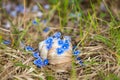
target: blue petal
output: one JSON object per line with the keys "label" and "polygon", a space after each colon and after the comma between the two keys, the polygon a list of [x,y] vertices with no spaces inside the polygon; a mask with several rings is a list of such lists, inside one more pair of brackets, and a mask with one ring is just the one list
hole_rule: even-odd
{"label": "blue petal", "polygon": [[47,32],[51,29],[48,27],[47,27],[42,31]]}
{"label": "blue petal", "polygon": [[53,40],[53,38],[52,37],[48,37],[45,41],[46,44],[52,44]]}
{"label": "blue petal", "polygon": [[27,51],[33,51],[35,49],[30,46],[26,46],[25,49]]}
{"label": "blue petal", "polygon": [[57,54],[60,55],[64,53],[64,50],[60,48],[55,49],[57,50]]}
{"label": "blue petal", "polygon": [[77,57],[76,60],[81,60],[81,58],[79,57]]}
{"label": "blue petal", "polygon": [[78,63],[81,65],[83,65],[83,62],[80,57],[77,57],[76,60],[80,62]]}
{"label": "blue petal", "polygon": [[64,43],[63,40],[59,39],[58,41],[58,45],[62,45]]}
{"label": "blue petal", "polygon": [[42,59],[40,58],[39,58],[35,60],[34,61],[33,63],[38,67],[42,67],[43,65]]}
{"label": "blue petal", "polygon": [[44,61],[43,60],[44,66],[48,65],[49,61],[50,60],[46,59]]}
{"label": "blue petal", "polygon": [[56,32],[55,34],[54,32],[53,38],[57,38],[57,39],[61,37],[61,33],[60,32]]}
{"label": "blue petal", "polygon": [[38,24],[36,20],[33,20],[32,23],[33,25],[37,25]]}
{"label": "blue petal", "polygon": [[36,58],[40,58],[39,53],[40,52],[33,52],[33,57]]}
{"label": "blue petal", "polygon": [[63,44],[61,48],[65,50],[69,49],[69,44]]}
{"label": "blue petal", "polygon": [[72,53],[76,56],[80,54],[80,50],[77,50]]}
{"label": "blue petal", "polygon": [[3,44],[9,45],[11,42],[10,40],[5,40],[4,39]]}
{"label": "blue petal", "polygon": [[21,13],[24,11],[24,6],[22,5],[18,5],[16,8],[17,13],[18,12],[22,12]]}
{"label": "blue petal", "polygon": [[50,43],[46,45],[46,47],[49,51],[52,47],[52,43]]}
{"label": "blue petal", "polygon": [[70,44],[70,41],[68,40],[64,40],[65,45],[66,44]]}
{"label": "blue petal", "polygon": [[82,60],[80,60],[79,63],[80,65],[84,65]]}

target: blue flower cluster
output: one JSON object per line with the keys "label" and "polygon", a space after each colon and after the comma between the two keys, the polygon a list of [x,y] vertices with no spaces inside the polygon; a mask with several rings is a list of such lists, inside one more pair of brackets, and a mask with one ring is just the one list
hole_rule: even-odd
{"label": "blue flower cluster", "polygon": [[69,49],[70,44],[69,40],[70,41],[68,38],[64,38],[64,40],[63,40],[60,38],[61,34],[62,33],[58,32],[54,34],[53,37],[58,39],[58,43],[59,47],[57,48],[56,49],[58,55],[61,55],[62,54]]}
{"label": "blue flower cluster", "polygon": [[80,57],[77,57],[76,60],[80,62],[78,63],[81,65],[83,65],[83,62]]}
{"label": "blue flower cluster", "polygon": [[32,62],[36,65],[36,66],[40,68],[44,66],[48,65],[49,61],[50,60],[46,59],[42,60],[43,59],[39,56],[39,52],[38,51],[34,52],[34,48],[33,48],[30,46],[26,46],[25,49],[26,51],[30,51],[33,52],[33,57],[37,59]]}
{"label": "blue flower cluster", "polygon": [[52,47],[53,42],[53,38],[52,37],[48,37],[45,41],[46,47],[49,51]]}
{"label": "blue flower cluster", "polygon": [[[61,37],[61,33],[60,32],[56,32],[54,35],[49,37],[45,40],[44,39],[44,43],[46,46],[47,50],[49,50],[53,47],[52,46],[56,46],[57,45],[56,49],[56,53],[59,55],[65,54],[64,53],[64,52],[70,49],[71,44],[70,40],[71,42],[71,38],[68,36],[64,36],[62,40]],[[35,49],[33,47],[29,46],[25,46],[25,50],[27,51],[31,51],[33,53],[33,57],[37,59],[32,62],[38,67],[42,67],[48,65],[49,61],[47,58],[43,60],[40,56],[38,51],[34,51]],[[75,57],[78,62],[79,60],[79,64],[82,65],[83,65],[83,63],[80,57],[77,56],[81,53],[80,50],[75,50],[76,48],[76,46],[73,46],[73,52],[74,50],[73,54]],[[4,42],[2,43],[6,44],[10,44],[10,40],[4,40]],[[55,45],[54,44],[55,42]]]}
{"label": "blue flower cluster", "polygon": [[61,39],[58,40],[58,44],[60,47],[56,49],[58,54],[59,55],[63,53],[69,49],[70,45],[70,40],[66,38],[65,40],[61,40]]}
{"label": "blue flower cluster", "polygon": [[55,34],[54,32],[53,38],[59,39],[61,37],[61,33],[60,32],[56,32]]}
{"label": "blue flower cluster", "polygon": [[33,52],[33,57],[36,58],[38,58],[32,62],[36,65],[36,66],[40,68],[44,66],[48,65],[49,61],[48,59],[42,60],[43,59],[39,56],[39,52]]}
{"label": "blue flower cluster", "polygon": [[56,51],[58,55],[61,55],[62,54],[69,49],[70,44],[70,40],[71,40],[69,36],[67,36],[63,39],[61,39],[61,33],[59,32],[55,32],[57,33],[53,34],[53,36],[49,37],[45,40],[46,47],[49,51],[51,49],[55,41],[57,41],[57,45],[60,47],[56,47]]}
{"label": "blue flower cluster", "polygon": [[[73,50],[74,51],[73,54],[78,62],[79,62],[80,65],[83,65],[83,62],[80,57],[77,56],[81,53],[80,50],[75,50],[76,49],[76,46],[73,46]],[[75,50],[75,51],[74,50]]]}
{"label": "blue flower cluster", "polygon": [[48,59],[45,59],[44,61],[40,58],[36,58],[38,59],[34,60],[34,62],[33,62],[36,66],[40,68],[44,66],[48,65]]}

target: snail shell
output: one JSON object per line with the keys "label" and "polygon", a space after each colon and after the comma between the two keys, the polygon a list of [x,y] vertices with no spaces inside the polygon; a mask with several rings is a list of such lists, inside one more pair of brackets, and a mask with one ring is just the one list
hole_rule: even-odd
{"label": "snail shell", "polygon": [[43,41],[39,43],[39,47],[40,55],[42,59],[47,59],[48,51],[46,48],[46,43],[45,45],[44,41]]}
{"label": "snail shell", "polygon": [[49,51],[48,49],[47,51],[46,47],[46,43],[45,45],[44,41],[40,42],[39,45],[40,55],[42,59],[48,59],[49,60],[49,64],[53,65],[52,66],[53,69],[54,67],[55,71],[62,71],[63,72],[70,69],[67,69],[71,67],[72,57],[72,45],[69,41],[70,46],[69,46],[68,50],[67,50],[62,54],[58,55],[56,49],[57,48],[60,46],[57,44],[57,40],[56,38],[53,42],[52,46]]}

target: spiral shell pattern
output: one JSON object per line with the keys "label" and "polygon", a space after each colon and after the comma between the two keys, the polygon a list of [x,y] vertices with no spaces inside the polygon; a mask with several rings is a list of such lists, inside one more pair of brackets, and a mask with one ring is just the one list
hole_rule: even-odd
{"label": "spiral shell pattern", "polygon": [[52,66],[56,66],[57,69],[65,71],[63,70],[65,70],[69,67],[70,67],[72,60],[72,49],[71,38],[69,36],[65,36],[62,38],[61,39],[61,34],[60,32],[56,32],[54,35],[49,37],[45,40],[39,43],[39,47],[40,55],[43,60],[47,59],[49,60],[49,64],[54,65]]}

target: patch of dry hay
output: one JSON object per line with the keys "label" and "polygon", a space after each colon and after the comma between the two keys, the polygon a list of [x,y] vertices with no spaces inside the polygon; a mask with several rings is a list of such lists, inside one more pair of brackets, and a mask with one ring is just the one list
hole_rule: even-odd
{"label": "patch of dry hay", "polygon": [[[32,62],[33,58],[31,55],[32,54],[28,54],[23,51],[16,50],[9,47],[8,47],[1,45],[0,48],[0,76],[1,80],[12,80],[16,78],[19,79],[29,79],[33,80],[36,79],[36,80],[40,77],[45,80],[49,75],[53,76],[56,80],[70,80],[71,72],[56,72],[52,71],[49,67],[53,67],[49,65],[50,66],[40,69],[35,67]],[[120,76],[120,68],[118,64],[117,59],[115,55],[109,52],[109,50],[102,46],[95,46],[91,47],[85,47],[82,49],[82,53],[79,55],[83,61],[84,62],[84,66],[80,66],[79,64],[76,64],[75,69],[77,73],[77,76],[76,76],[78,80],[86,80],[84,79],[93,80],[101,80],[103,79],[100,74],[101,72],[105,76],[109,75],[111,73],[117,75],[119,78]],[[16,62],[22,62],[24,66],[25,65],[30,67],[16,66],[15,65]]]}

